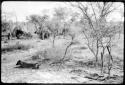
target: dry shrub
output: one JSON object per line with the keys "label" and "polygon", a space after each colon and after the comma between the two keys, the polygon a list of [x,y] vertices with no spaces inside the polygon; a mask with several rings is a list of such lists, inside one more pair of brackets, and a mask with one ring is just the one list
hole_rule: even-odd
{"label": "dry shrub", "polygon": [[80,42],[75,40],[71,43],[74,45],[80,44]]}
{"label": "dry shrub", "polygon": [[46,57],[49,58],[57,60],[61,59],[63,57],[65,48],[63,47],[58,48],[60,47],[56,48],[50,48],[46,49]]}
{"label": "dry shrub", "polygon": [[31,58],[33,59],[31,60],[36,60],[41,58],[37,55],[33,55]]}
{"label": "dry shrub", "polygon": [[[37,60],[37,59],[42,61],[46,60],[45,61],[53,60],[51,61],[54,62],[58,61],[63,58],[66,47],[61,47],[55,48],[57,47],[53,48],[48,48],[43,51],[39,51],[35,53],[36,54],[32,56],[32,60]],[[70,57],[71,53],[70,55],[70,49],[69,49],[64,60],[67,61],[71,56]]]}
{"label": "dry shrub", "polygon": [[87,47],[83,46],[78,49],[87,49]]}
{"label": "dry shrub", "polygon": [[[53,56],[50,58],[58,59],[56,60],[60,59],[59,60],[63,58],[64,57],[64,53],[66,49],[66,47],[59,47],[57,48],[52,48],[47,51],[49,56]],[[71,49],[70,47],[67,51],[66,56],[64,60],[67,59],[69,59],[71,56]]]}
{"label": "dry shrub", "polygon": [[32,46],[28,45],[24,45],[19,43],[14,44],[16,45],[10,45],[3,48],[2,47],[2,52],[8,52],[16,50],[27,50]]}
{"label": "dry shrub", "polygon": [[[87,61],[82,60],[78,61],[79,60],[74,60],[74,62],[77,66],[90,68],[95,68],[95,65],[97,68],[101,66],[101,63],[99,61],[98,63],[94,60],[96,59],[91,59],[89,60],[85,60]],[[97,64],[98,65],[96,65],[96,64]]]}
{"label": "dry shrub", "polygon": [[46,57],[46,51],[37,51],[31,58],[33,59],[31,60],[43,59],[47,58]]}

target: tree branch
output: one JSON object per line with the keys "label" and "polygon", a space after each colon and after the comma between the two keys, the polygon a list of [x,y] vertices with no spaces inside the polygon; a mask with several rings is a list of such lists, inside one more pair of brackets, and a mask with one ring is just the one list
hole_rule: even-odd
{"label": "tree branch", "polygon": [[98,24],[96,14],[94,9],[91,3],[89,4],[91,5],[95,18],[97,26]]}

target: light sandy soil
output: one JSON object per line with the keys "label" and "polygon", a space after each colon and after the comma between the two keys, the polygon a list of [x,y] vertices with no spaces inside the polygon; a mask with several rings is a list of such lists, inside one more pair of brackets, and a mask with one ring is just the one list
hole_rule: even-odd
{"label": "light sandy soil", "polygon": [[[19,59],[21,60],[25,60],[31,58],[31,56],[35,54],[37,51],[41,51],[52,47],[52,42],[49,40],[29,39],[31,40],[12,40],[7,43],[2,43],[3,48],[7,44],[11,45],[17,42],[27,45],[31,45],[31,48],[27,50],[17,50],[10,52],[2,53],[1,62],[1,79],[3,83],[106,83],[103,81],[99,81],[86,78],[84,77],[89,73],[100,73],[100,72],[99,68],[91,68],[78,66],[78,65],[74,63],[77,61],[85,61],[93,59],[93,57],[91,53],[87,47],[87,49],[79,50],[73,50],[73,48],[77,48],[83,46],[85,46],[84,42],[83,42],[81,37],[79,35],[79,42],[82,44],[72,46],[71,56],[73,56],[72,60],[67,62],[64,66],[64,68],[60,68],[59,72],[58,69],[57,71],[58,66],[50,66],[50,65],[46,63],[41,65],[40,67],[41,68],[36,70],[32,69],[24,69],[14,68],[16,63]],[[117,65],[116,64],[111,73],[111,75],[117,74],[118,76],[122,76],[122,82],[123,80],[123,59],[123,52],[124,54],[123,47],[123,38],[125,37],[121,36],[122,39],[118,41],[117,47],[114,47],[113,55],[115,55],[121,59],[121,68],[117,67]],[[57,39],[55,43],[55,46],[59,48],[60,47],[66,47],[66,45],[71,41],[68,39]],[[5,60],[3,59],[6,58]],[[76,69],[76,73],[75,71]],[[118,81],[117,83],[119,83]]]}

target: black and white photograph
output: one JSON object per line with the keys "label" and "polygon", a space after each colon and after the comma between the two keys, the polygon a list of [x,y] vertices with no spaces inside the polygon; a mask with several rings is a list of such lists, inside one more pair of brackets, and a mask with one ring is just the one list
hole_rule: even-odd
{"label": "black and white photograph", "polygon": [[3,1],[1,4],[1,83],[26,83],[57,84],[68,84],[66,83],[73,84],[122,84],[124,75],[124,2],[110,2],[92,1],[94,2],[86,1]]}

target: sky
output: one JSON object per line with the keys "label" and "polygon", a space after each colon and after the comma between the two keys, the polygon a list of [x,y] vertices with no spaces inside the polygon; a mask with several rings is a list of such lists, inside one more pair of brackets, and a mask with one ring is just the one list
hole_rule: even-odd
{"label": "sky", "polygon": [[[67,5],[63,2],[58,2],[54,1],[56,2],[52,1],[54,2],[40,1],[42,2],[38,1],[4,1],[2,4],[2,12],[6,12],[12,15],[13,17],[10,19],[16,20],[15,15],[17,16],[17,21],[24,21],[26,20],[26,16],[28,16],[32,14],[38,14],[47,13],[47,11],[43,11],[46,9],[49,9],[50,11],[49,10],[48,13],[51,17],[53,10],[53,8],[60,7],[66,7],[64,6],[68,7],[68,5]],[[124,19],[119,12],[120,11],[124,11],[124,7],[123,3],[118,4],[115,6],[117,6],[121,9],[119,10],[118,11],[113,13],[108,17],[108,21],[112,20],[115,21],[121,21],[121,20],[123,21]]]}

